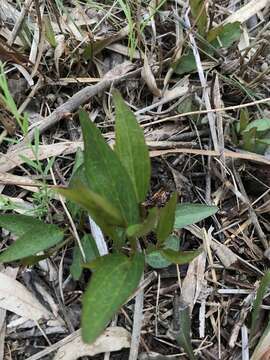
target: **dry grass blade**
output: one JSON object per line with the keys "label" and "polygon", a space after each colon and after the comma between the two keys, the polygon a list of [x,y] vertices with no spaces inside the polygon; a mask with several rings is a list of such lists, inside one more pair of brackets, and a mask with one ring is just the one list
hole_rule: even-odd
{"label": "dry grass blade", "polygon": [[269,0],[251,0],[251,1],[242,7],[237,11],[228,17],[225,21],[225,23],[234,23],[232,22],[238,21],[242,23],[246,21],[256,14],[261,10],[268,5],[269,5]]}
{"label": "dry grass blade", "polygon": [[[150,156],[152,157],[156,157],[171,154],[175,154],[179,153],[186,154],[203,155],[206,156],[219,157],[221,152],[208,150],[194,149],[170,149],[168,150],[155,150],[150,152]],[[270,161],[267,157],[253,153],[245,152],[235,152],[227,150],[225,150],[223,154],[225,158],[240,159],[253,161],[264,164],[269,165],[270,165]]]}

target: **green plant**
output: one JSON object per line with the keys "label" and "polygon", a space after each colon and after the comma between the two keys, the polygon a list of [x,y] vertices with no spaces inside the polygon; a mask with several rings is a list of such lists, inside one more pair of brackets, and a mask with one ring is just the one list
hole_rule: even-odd
{"label": "green plant", "polygon": [[[222,48],[228,48],[240,39],[241,33],[241,23],[237,22],[229,23],[208,29],[208,15],[205,1],[201,0],[190,0],[191,16],[192,19],[197,28],[197,32],[195,35],[202,59],[206,59],[215,60],[215,57],[220,58],[220,54],[218,50]],[[171,65],[175,72],[179,75],[192,72],[197,70],[197,66],[192,49],[189,45],[186,45],[180,58],[175,61]],[[187,26],[183,23],[183,27]]]}
{"label": "green plant", "polygon": [[[98,129],[90,120],[85,110],[79,113],[84,141],[84,161],[77,169],[68,188],[57,187],[58,192],[85,209],[111,241],[113,252],[105,256],[96,256],[95,249],[88,243],[87,263],[82,265],[92,270],[92,276],[83,297],[82,324],[82,336],[85,342],[91,343],[99,336],[115,313],[128,299],[138,286],[144,270],[145,259],[153,252],[159,255],[170,263],[183,264],[189,262],[199,254],[201,250],[189,251],[179,251],[179,239],[175,237],[176,247],[168,246],[173,229],[180,228],[214,214],[218,209],[214,206],[208,206],[192,204],[177,204],[177,197],[174,193],[165,207],[160,209],[156,207],[147,211],[142,205],[149,191],[151,170],[150,160],[143,133],[134,115],[126,105],[119,93],[114,92],[114,101],[116,112],[116,139],[114,152],[109,146]],[[52,225],[43,225],[50,228],[52,240],[42,241],[37,241],[38,245],[32,240],[35,235],[34,227],[43,228],[37,220],[29,218],[26,222],[18,221],[18,216],[10,215],[3,215],[0,219],[0,224],[21,237],[0,255],[0,262],[11,261],[31,256],[53,245],[61,246],[63,239],[63,233]],[[150,232],[156,235],[156,245],[148,245],[146,237]],[[76,277],[81,276],[78,268],[78,254],[74,255],[76,262],[73,271]],[[146,249],[142,252],[138,250],[138,243],[141,239],[145,240],[141,243]],[[90,237],[82,242],[92,241]],[[29,241],[27,236],[32,233]],[[31,247],[26,245],[31,241]],[[23,242],[25,247],[20,247]]]}
{"label": "green plant", "polygon": [[[135,51],[138,46],[139,40],[138,42],[138,37],[144,34],[145,29],[151,20],[162,6],[166,3],[166,0],[157,1],[154,5],[154,2],[150,2],[148,9],[149,13],[143,19],[139,19],[136,14],[137,10],[132,9],[132,2],[121,0],[117,0],[126,18],[128,26],[128,47],[131,60],[134,56]],[[133,5],[137,6],[134,2]]]}
{"label": "green plant", "polygon": [[10,92],[8,85],[7,79],[5,75],[5,70],[4,65],[0,60],[0,87],[1,91],[0,98],[6,108],[14,117],[24,136],[25,135],[26,135],[28,131],[28,127],[29,123],[28,118],[26,114],[22,115],[20,113],[17,108],[17,106]]}
{"label": "green plant", "polygon": [[[49,159],[45,166],[39,159],[39,147],[40,143],[39,138],[39,132],[36,128],[34,136],[34,144],[28,143],[27,145],[33,154],[34,160],[31,160],[28,156],[21,155],[21,157],[27,165],[41,177],[42,181],[41,180],[40,185],[39,191],[33,194],[33,203],[34,207],[33,210],[29,211],[29,216],[32,212],[36,217],[42,218],[48,211],[48,207],[52,192],[51,192],[46,183],[46,178],[54,162],[54,158]],[[9,89],[7,79],[5,75],[5,70],[4,65],[0,60],[0,91],[1,89],[0,99],[6,108],[16,120],[19,129],[24,137],[27,138],[29,127],[29,122],[27,113],[22,114],[20,113]],[[16,207],[14,204],[11,206]]]}
{"label": "green plant", "polygon": [[236,142],[245,150],[261,154],[263,154],[270,145],[270,118],[260,118],[256,120],[250,121],[248,110],[242,109],[240,113],[240,121],[236,123],[234,130],[235,134]]}

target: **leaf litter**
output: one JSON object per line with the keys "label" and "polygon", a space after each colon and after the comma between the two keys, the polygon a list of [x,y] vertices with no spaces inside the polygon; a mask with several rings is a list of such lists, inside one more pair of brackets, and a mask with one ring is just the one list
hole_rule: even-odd
{"label": "leaf litter", "polygon": [[[39,11],[36,1],[20,3],[10,0],[3,0],[0,5],[1,26],[0,35],[1,58],[8,84],[18,110],[23,105],[25,112],[39,114],[38,121],[24,120],[23,114],[17,113],[1,87],[0,182],[2,212],[21,211],[18,199],[29,205],[27,214],[63,226],[73,236],[57,196],[48,192],[47,186],[67,184],[71,176],[75,154],[82,145],[81,132],[76,112],[82,105],[100,129],[107,140],[114,129],[114,106],[111,100],[111,90],[116,87],[137,116],[147,138],[151,140],[152,175],[146,207],[163,207],[173,193],[177,192],[179,202],[217,205],[219,210],[218,214],[196,226],[185,223],[183,229],[174,231],[173,236],[178,242],[175,250],[192,250],[202,247],[204,251],[188,265],[167,266],[156,270],[146,265],[146,286],[144,290],[142,320],[134,317],[134,298],[122,306],[115,323],[121,327],[110,327],[98,340],[98,344],[83,345],[79,336],[66,347],[65,340],[80,328],[81,297],[89,277],[87,270],[79,269],[80,278],[75,280],[69,274],[74,248],[70,243],[49,254],[38,253],[18,268],[17,280],[6,274],[7,268],[1,268],[0,297],[1,318],[0,326],[0,359],[6,359],[10,350],[14,359],[75,359],[81,356],[93,356],[105,352],[113,359],[129,358],[128,350],[133,323],[143,320],[137,350],[139,359],[200,358],[236,359],[248,353],[253,360],[263,360],[269,358],[269,233],[270,229],[269,206],[270,167],[269,148],[269,3],[265,0],[214,3],[206,7],[203,1],[193,0],[176,3],[168,1],[149,1],[139,4],[127,2],[128,8],[121,7],[122,2],[43,2]],[[1,231],[1,250],[15,243],[17,239],[5,227]],[[76,209],[69,208],[74,221],[79,224],[80,215]],[[37,139],[35,128],[40,132],[33,151],[29,146],[29,139]],[[60,318],[54,315],[49,303],[57,304]],[[247,112],[245,126],[241,128],[242,108]],[[31,269],[28,282],[23,274],[25,267]],[[90,233],[87,221],[79,231]],[[52,282],[50,274],[55,271],[59,274]],[[34,284],[42,280],[42,290]],[[146,242],[155,242],[149,234]],[[74,353],[75,344],[80,351]]]}

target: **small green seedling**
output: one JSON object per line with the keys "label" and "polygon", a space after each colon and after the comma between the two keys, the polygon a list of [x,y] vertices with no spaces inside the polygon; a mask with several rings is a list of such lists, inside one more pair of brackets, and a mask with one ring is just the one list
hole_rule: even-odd
{"label": "small green seedling", "polygon": [[[79,115],[84,139],[84,153],[83,162],[77,167],[68,188],[57,187],[57,191],[71,201],[84,208],[112,243],[112,253],[99,257],[90,237],[83,237],[82,242],[85,251],[86,262],[83,266],[92,270],[92,276],[83,297],[82,324],[82,337],[85,342],[92,343],[103,331],[113,316],[130,297],[138,286],[144,270],[145,262],[156,268],[172,264],[181,264],[188,263],[199,254],[201,250],[187,251],[179,251],[179,239],[171,233],[175,229],[179,229],[212,215],[217,211],[217,207],[195,204],[177,204],[177,197],[174,193],[164,208],[153,208],[147,211],[142,205],[149,191],[151,172],[150,159],[143,132],[134,115],[127,106],[118,92],[115,92],[113,97],[116,111],[116,140],[114,150],[108,145],[99,130],[91,121],[85,111],[80,111]],[[11,261],[35,255],[40,252],[63,241],[63,232],[53,225],[42,224],[37,220],[30,218],[25,221],[20,220],[25,218],[12,215],[2,215],[0,219],[0,225],[18,235],[19,239],[0,255],[0,262]],[[71,272],[75,278],[79,278],[81,272],[79,264],[82,260],[77,248]],[[153,233],[157,239],[155,244],[147,245],[146,235]],[[145,251],[138,251],[138,242],[144,237]],[[155,256],[162,264],[156,263]]]}
{"label": "small green seedling", "polygon": [[248,113],[247,109],[242,109],[240,113],[240,121],[236,123],[235,130],[236,136],[236,140],[243,149],[247,151],[254,152],[260,154],[264,154],[267,149],[270,145],[270,118],[261,118],[256,120],[250,121],[249,113]]}

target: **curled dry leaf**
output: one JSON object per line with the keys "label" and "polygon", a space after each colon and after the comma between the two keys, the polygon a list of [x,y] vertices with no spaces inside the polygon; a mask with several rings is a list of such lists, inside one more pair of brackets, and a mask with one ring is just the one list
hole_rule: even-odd
{"label": "curled dry leaf", "polygon": [[153,94],[153,95],[158,97],[162,94],[161,93],[160,89],[158,89],[155,78],[153,74],[152,70],[149,64],[147,57],[145,55],[144,60],[144,66],[141,73],[142,78],[144,79],[149,89]]}
{"label": "curled dry leaf", "polygon": [[94,343],[90,345],[83,342],[79,332],[76,337],[72,338],[70,342],[61,347],[56,354],[53,360],[75,360],[83,356],[94,356],[101,353],[117,351],[121,350],[122,348],[126,348],[130,347],[130,335],[128,331],[121,327],[108,327],[105,331]]}
{"label": "curled dry leaf", "polygon": [[65,36],[61,34],[59,35],[57,35],[56,38],[57,45],[54,51],[54,60],[56,69],[59,76],[60,76],[59,65],[59,61],[61,57],[65,50]]}
{"label": "curled dry leaf", "polygon": [[42,305],[38,301],[27,289],[27,288],[20,283],[16,280],[10,277],[3,273],[0,273],[0,308],[10,311],[26,319],[30,319],[36,321],[43,319],[48,320],[54,316]]}

